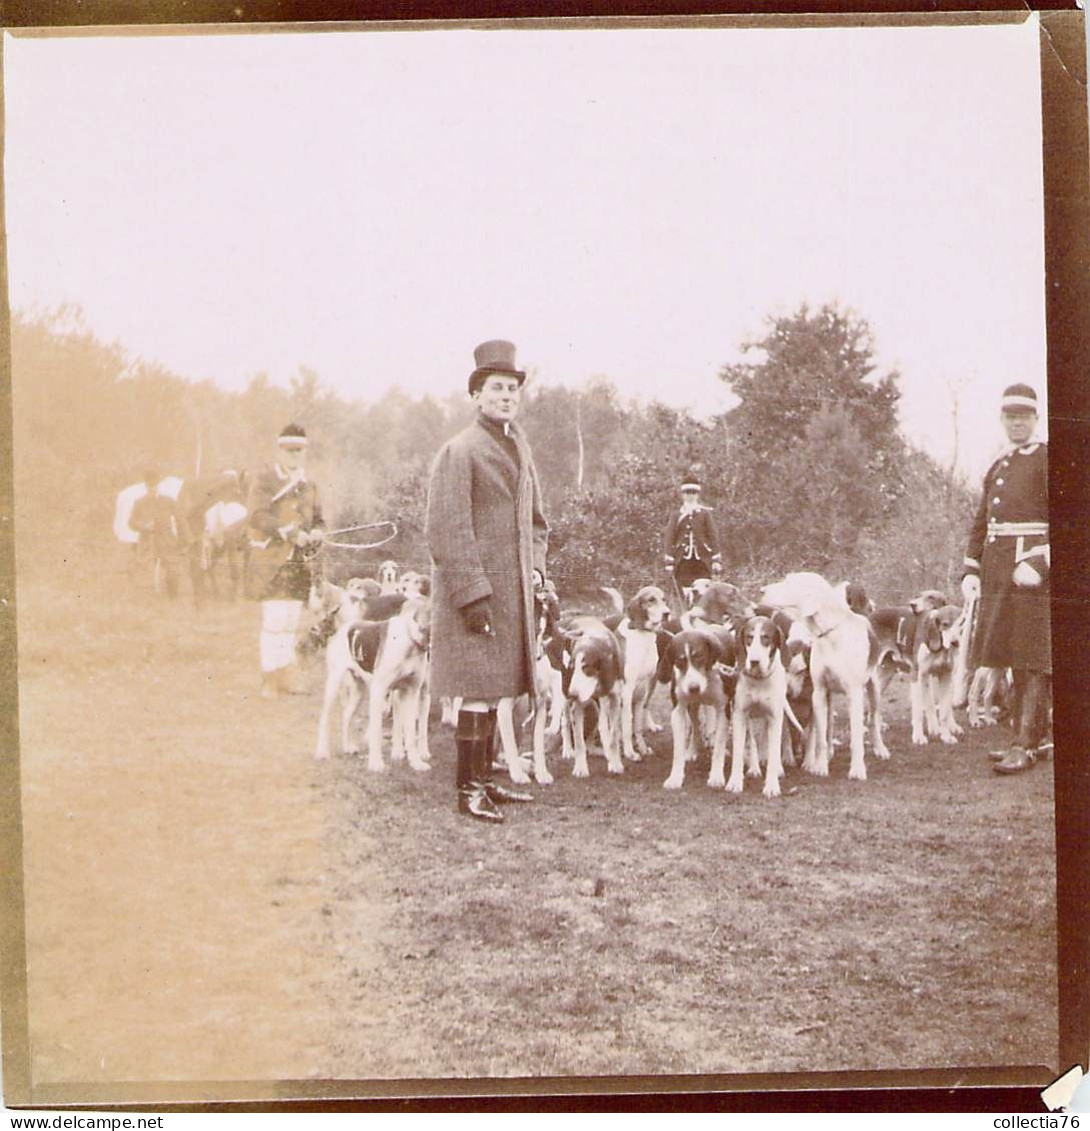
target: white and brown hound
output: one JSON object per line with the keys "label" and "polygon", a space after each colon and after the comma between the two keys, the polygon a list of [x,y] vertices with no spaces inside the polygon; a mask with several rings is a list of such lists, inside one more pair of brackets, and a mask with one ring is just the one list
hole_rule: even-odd
{"label": "white and brown hound", "polygon": [[881,654],[879,660],[883,692],[897,670],[915,675],[915,652],[919,625],[922,619],[928,612],[941,608],[947,604],[944,594],[936,590],[925,590],[902,606],[890,606],[873,609],[867,614],[878,640]]}
{"label": "white and brown hound", "polygon": [[390,594],[398,592],[399,569],[398,563],[393,560],[386,560],[380,564],[376,575],[380,586],[380,591],[385,594]]}
{"label": "white and brown hound", "polygon": [[813,729],[813,685],[810,670],[811,638],[804,626],[796,622],[789,627],[783,651],[783,660],[786,672],[786,687],[787,703],[800,727],[787,727],[787,740],[783,755],[785,765],[801,765],[808,761],[813,764],[815,739]]}
{"label": "white and brown hound", "polygon": [[986,667],[977,667],[973,674],[968,694],[966,709],[969,726],[976,728],[1000,723],[1003,712],[1008,711],[1012,688],[1012,683],[1009,669]]}
{"label": "white and brown hound", "polygon": [[696,742],[702,708],[709,708],[714,722],[711,765],[707,785],[714,787],[724,787],[728,711],[734,685],[735,641],[733,631],[724,626],[710,624],[703,627],[683,630],[672,636],[662,636],[660,676],[668,673],[673,704],[671,716],[673,751],[671,773],[663,784],[666,789],[680,789],[683,785],[686,762],[696,758]]}
{"label": "white and brown hound", "polygon": [[342,749],[348,754],[360,752],[352,732],[352,721],[362,697],[362,687],[368,687],[368,768],[377,772],[384,768],[382,753],[382,721],[386,699],[390,695],[392,708],[391,757],[395,762],[407,757],[410,765],[419,772],[429,769],[427,722],[430,705],[428,655],[430,631],[430,600],[405,601],[397,614],[385,620],[357,620],[338,629],[326,648],[327,674],[315,754],[318,759],[329,758],[329,716],[338,694],[345,685],[348,689],[342,715]]}
{"label": "white and brown hound", "polygon": [[649,722],[648,704],[656,686],[656,674],[659,662],[657,635],[671,615],[664,590],[656,586],[643,586],[625,606],[621,594],[615,589],[606,589],[618,606],[620,615],[615,628],[608,617],[605,623],[614,630],[620,643],[623,686],[621,709],[621,731],[623,756],[631,761],[637,761],[651,753],[644,736],[645,729],[659,729]]}
{"label": "white and brown hound", "polygon": [[561,671],[550,659],[560,635],[560,607],[555,585],[549,580],[534,592],[535,631],[534,688],[532,707],[533,729],[532,750],[529,758],[519,752],[514,721],[515,699],[503,698],[497,703],[497,730],[503,762],[512,781],[518,784],[529,784],[528,768],[532,764],[534,780],[539,784],[552,784],[554,778],[548,769],[545,753],[545,737],[560,733],[564,709],[564,696]]}
{"label": "white and brown hound", "polygon": [[945,744],[954,744],[963,730],[953,715],[953,674],[961,633],[960,608],[946,605],[941,608],[927,611],[918,621],[912,657],[913,673],[911,698],[912,743],[925,745],[930,737],[939,737]]}
{"label": "white and brown hound", "polygon": [[802,622],[811,637],[810,671],[813,684],[813,724],[815,736],[813,757],[803,768],[819,776],[827,776],[829,756],[829,718],[832,692],[844,691],[848,697],[851,740],[851,762],[848,777],[857,780],[866,780],[864,741],[865,698],[870,705],[872,746],[875,756],[884,760],[890,756],[883,739],[877,666],[881,653],[877,637],[868,619],[849,608],[844,597],[826,580],[813,572],[790,573],[782,580],[764,588],[763,603],[783,610]]}
{"label": "white and brown hound", "polygon": [[396,591],[408,597],[425,597],[430,596],[430,579],[427,575],[411,570],[401,574],[397,580]]}
{"label": "white and brown hound", "polygon": [[780,779],[783,775],[782,750],[784,718],[790,710],[787,701],[787,676],[780,652],[785,642],[781,630],[771,617],[757,616],[748,620],[739,631],[737,647],[737,675],[731,716],[733,739],[731,771],[726,787],[729,792],[742,792],[744,751],[748,732],[757,740],[763,738],[766,767],[764,797],[780,796]]}
{"label": "white and brown hound", "polygon": [[573,777],[589,777],[584,726],[586,708],[594,701],[598,709],[598,730],[609,773],[619,774],[625,772],[619,751],[619,719],[623,689],[621,649],[617,637],[600,618],[579,614],[563,625],[557,649],[566,704],[561,733],[564,758],[574,757]]}
{"label": "white and brown hound", "polygon": [[[310,588],[306,605],[312,620],[311,626],[305,634],[301,648],[302,654],[312,654],[324,648],[337,630],[357,620],[382,621],[399,614],[409,597],[401,593],[381,593],[375,579],[359,578],[349,579],[343,587],[316,576]],[[429,588],[425,585],[424,591],[420,596],[428,596]]]}
{"label": "white and brown hound", "polygon": [[360,609],[361,599],[358,591],[332,583],[319,576],[315,576],[311,583],[305,607],[310,625],[303,631],[298,650],[301,658],[311,657],[325,648],[337,630],[361,617]]}
{"label": "white and brown hound", "polygon": [[755,609],[753,603],[734,585],[727,582],[715,581],[708,584],[702,591],[690,610],[681,617],[681,626],[686,629],[708,624],[728,625],[735,621],[753,616]]}
{"label": "white and brown hound", "polygon": [[565,706],[562,670],[553,664],[550,652],[552,643],[560,634],[560,609],[559,598],[553,583],[547,580],[535,594],[535,655],[534,674],[535,688],[533,744],[532,749],[535,780],[540,784],[552,784],[553,778],[547,767],[545,755],[545,736],[556,736],[561,730]]}

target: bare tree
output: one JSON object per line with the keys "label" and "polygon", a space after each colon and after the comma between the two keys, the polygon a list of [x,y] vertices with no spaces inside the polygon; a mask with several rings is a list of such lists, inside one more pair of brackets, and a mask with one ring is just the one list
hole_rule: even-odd
{"label": "bare tree", "polygon": [[583,436],[581,407],[582,393],[577,391],[575,400],[576,412],[576,427],[578,452],[577,469],[577,481],[576,485],[577,491],[581,491],[583,486],[584,472],[584,441]]}

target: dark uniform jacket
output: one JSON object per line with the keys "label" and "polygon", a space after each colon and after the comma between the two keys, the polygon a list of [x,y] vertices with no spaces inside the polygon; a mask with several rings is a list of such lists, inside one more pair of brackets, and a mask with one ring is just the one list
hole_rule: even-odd
{"label": "dark uniform jacket", "polygon": [[251,487],[247,504],[251,557],[247,585],[248,594],[255,599],[305,599],[309,586],[309,570],[301,552],[292,540],[298,528],[308,533],[323,526],[323,522],[317,487],[304,477],[293,484],[288,473],[275,464],[257,473]]}
{"label": "dark uniform jacket", "polygon": [[[1047,444],[1034,442],[1008,451],[991,466],[985,477],[983,494],[971,530],[964,562],[964,574],[978,574],[981,579],[981,599],[972,646],[972,663],[985,666],[1051,671],[1048,506],[1048,465]],[[1014,569],[1024,560],[1043,576],[1042,584],[1034,587],[1019,587],[1013,580]]]}
{"label": "dark uniform jacket", "polygon": [[671,572],[681,563],[698,561],[710,572],[713,566],[721,563],[719,538],[715,527],[711,508],[699,504],[695,510],[683,514],[680,509],[671,516],[663,536],[666,571]]}

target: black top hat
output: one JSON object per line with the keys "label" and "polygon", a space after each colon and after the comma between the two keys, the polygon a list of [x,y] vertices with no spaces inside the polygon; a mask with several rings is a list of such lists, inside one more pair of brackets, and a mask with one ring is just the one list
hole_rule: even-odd
{"label": "black top hat", "polygon": [[515,344],[505,340],[489,340],[478,345],[474,351],[475,369],[468,379],[468,390],[470,394],[478,391],[486,378],[492,374],[503,374],[517,377],[520,388],[525,380],[526,374],[515,367]]}
{"label": "black top hat", "polygon": [[305,429],[300,425],[293,423],[288,423],[281,431],[278,438],[278,445],[291,448],[301,448],[306,447],[308,442]]}
{"label": "black top hat", "polygon": [[1038,409],[1037,395],[1034,389],[1026,384],[1018,383],[1007,387],[1003,393],[1001,403],[1001,411],[1031,411],[1036,413]]}

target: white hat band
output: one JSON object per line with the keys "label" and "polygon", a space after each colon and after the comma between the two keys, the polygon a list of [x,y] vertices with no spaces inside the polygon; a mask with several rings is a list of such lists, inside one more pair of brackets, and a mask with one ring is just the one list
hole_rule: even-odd
{"label": "white hat band", "polygon": [[280,446],[285,447],[292,447],[305,448],[308,442],[306,437],[294,436],[289,435],[287,436],[280,436],[277,441]]}
{"label": "white hat band", "polygon": [[1001,402],[1001,409],[1018,408],[1026,408],[1036,411],[1038,408],[1038,404],[1035,398],[1016,395],[1011,395],[1003,398]]}

